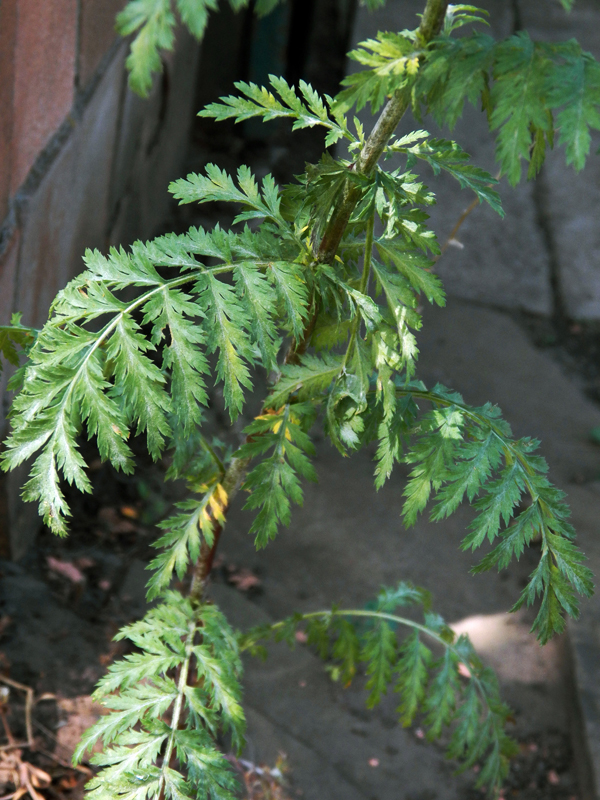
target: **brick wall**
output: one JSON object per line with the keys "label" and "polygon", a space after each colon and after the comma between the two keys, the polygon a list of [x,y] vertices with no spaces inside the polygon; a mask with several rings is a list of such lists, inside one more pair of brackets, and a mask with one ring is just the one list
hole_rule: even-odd
{"label": "brick wall", "polygon": [[[111,244],[123,244],[152,235],[167,210],[169,181],[179,176],[195,108],[195,82],[200,46],[183,30],[178,31],[176,51],[167,57],[164,76],[156,80],[151,96],[144,101],[128,91],[124,66],[128,45],[114,35],[114,17],[126,0],[0,0],[0,324],[7,324],[13,311],[22,311],[24,323],[38,327],[44,323],[52,297],[83,267],[81,257],[86,247],[97,247],[105,252]],[[35,507],[21,503],[18,492],[24,476],[15,472],[0,484],[0,549],[16,558],[27,548],[38,526]],[[0,378],[0,436],[5,430],[7,374]]]}

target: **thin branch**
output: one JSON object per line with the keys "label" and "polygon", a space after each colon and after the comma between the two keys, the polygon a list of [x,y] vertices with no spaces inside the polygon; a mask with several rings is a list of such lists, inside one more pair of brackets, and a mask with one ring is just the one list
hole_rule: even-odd
{"label": "thin branch", "polygon": [[165,770],[171,766],[171,758],[175,745],[175,740],[176,734],[179,728],[180,720],[183,708],[183,699],[188,677],[189,669],[192,656],[197,623],[194,621],[188,625],[188,637],[185,648],[185,659],[181,666],[181,669],[177,686],[177,697],[174,705],[171,722],[171,731],[164,756],[157,794],[160,798],[164,796],[165,776]]}
{"label": "thin branch", "polygon": [[30,748],[34,747],[34,741],[31,717],[32,709],[33,705],[34,691],[31,687],[25,685],[17,682],[5,676],[0,675],[0,681],[12,687],[24,692],[26,696],[25,713],[25,717],[27,740],[26,746]]}
{"label": "thin branch", "polygon": [[444,244],[441,248],[439,255],[435,257],[434,261],[437,262],[455,239],[456,235],[464,222],[472,212],[479,204],[479,199],[475,198],[469,206],[462,212],[452,230],[448,236]]}
{"label": "thin branch", "polygon": [[[463,224],[475,208],[480,204],[480,200],[476,197],[468,207],[462,212],[453,228],[447,238],[444,244],[441,248],[441,253],[433,260],[436,262],[440,259],[451,243],[451,242],[455,240],[456,235]],[[495,176],[497,182],[501,175],[501,170]],[[486,185],[491,187],[495,185],[490,183]]]}

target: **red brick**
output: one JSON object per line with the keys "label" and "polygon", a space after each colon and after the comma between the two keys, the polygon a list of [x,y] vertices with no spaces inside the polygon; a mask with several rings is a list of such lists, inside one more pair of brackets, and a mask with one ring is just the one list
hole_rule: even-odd
{"label": "red brick", "polygon": [[15,62],[13,141],[13,163],[11,179],[11,189],[14,193],[25,179],[37,156],[68,114],[73,103],[76,59],[77,19],[77,0],[18,0],[18,8]]}
{"label": "red brick", "polygon": [[13,299],[15,288],[19,251],[20,237],[18,230],[9,245],[7,250],[4,255],[0,260],[0,325],[8,324],[13,310]]}
{"label": "red brick", "polygon": [[42,327],[48,316],[48,309],[57,292],[76,274],[85,268],[81,258],[86,248],[104,248],[108,223],[108,193],[118,121],[122,82],[124,78],[123,58],[115,58],[101,80],[78,125],[29,201],[23,216],[22,238],[15,307],[22,312],[24,324]]}
{"label": "red brick", "polygon": [[78,67],[79,87],[84,87],[93,75],[105,53],[111,45],[116,37],[115,26],[115,16],[124,6],[127,0],[81,0]]}
{"label": "red brick", "polygon": [[11,178],[11,151],[13,120],[13,101],[14,65],[17,11],[17,0],[1,0],[0,5],[0,150],[0,224],[7,212]]}

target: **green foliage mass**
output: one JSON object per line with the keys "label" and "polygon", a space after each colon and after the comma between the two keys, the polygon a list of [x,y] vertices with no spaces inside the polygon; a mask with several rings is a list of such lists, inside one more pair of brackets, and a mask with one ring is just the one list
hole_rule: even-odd
{"label": "green foliage mass", "polygon": [[[130,88],[142,96],[147,96],[152,86],[153,75],[162,71],[163,66],[161,51],[172,51],[175,43],[175,30],[179,19],[196,39],[201,40],[205,33],[210,14],[219,8],[220,0],[129,0],[124,9],[116,16],[116,29],[123,37],[134,34],[127,62]],[[228,0],[229,5],[236,13],[251,6],[258,16],[269,14],[282,0],[233,0]],[[372,10],[384,4],[385,0],[360,0]]]}
{"label": "green foliage mass", "polygon": [[524,30],[498,42],[487,34],[475,32],[457,39],[452,35],[455,29],[471,22],[485,23],[485,13],[472,6],[454,6],[438,36],[424,45],[415,32],[381,33],[376,38],[361,43],[349,54],[352,59],[368,68],[349,75],[343,82],[347,87],[337,98],[338,109],[348,110],[355,104],[359,109],[369,102],[373,111],[377,111],[391,94],[402,89],[410,91],[415,116],[429,112],[438,124],[453,127],[462,113],[465,100],[487,112],[491,130],[496,132],[496,155],[502,171],[513,186],[521,179],[521,160],[529,161],[528,176],[534,177],[543,163],[547,146],[552,147],[556,131],[559,144],[565,147],[566,161],[579,171],[583,168],[591,146],[590,130],[600,130],[600,64],[574,40],[562,43],[535,43]]}
{"label": "green foliage mass", "polygon": [[[143,433],[152,458],[170,455],[169,478],[185,478],[191,494],[161,526],[147,594],[159,602],[143,619],[121,631],[137,649],[110,668],[96,695],[111,710],[84,736],[78,758],[100,738],[105,750],[92,758],[102,769],[88,785],[93,797],[134,799],[233,798],[235,780],[217,743],[225,735],[236,749],[244,742],[238,642],[220,611],[203,599],[204,581],[237,489],[243,483],[256,547],[266,547],[303,499],[302,481],[316,479],[311,429],[318,423],[343,455],[376,441],[374,484],[381,488],[399,462],[411,467],[399,513],[409,526],[428,508],[431,520],[445,520],[466,500],[476,512],[462,544],[464,549],[487,548],[473,570],[507,569],[537,537],[541,542],[540,560],[514,607],[536,604],[535,632],[542,643],[564,629],[565,615],[578,616],[578,597],[592,594],[592,577],[576,544],[563,494],[552,485],[534,439],[515,439],[496,406],[473,407],[442,385],[427,389],[417,378],[422,303],[445,304],[444,288],[433,270],[440,247],[426,220],[436,197],[413,167],[423,161],[435,177],[443,170],[502,216],[497,181],[474,164],[458,144],[418,129],[398,139],[393,132],[405,109],[453,125],[466,102],[482,102],[495,131],[501,168],[513,183],[520,179],[522,159],[538,171],[556,130],[569,162],[580,169],[589,150],[589,128],[599,128],[599,65],[575,43],[537,45],[523,32],[498,43],[479,32],[456,38],[455,29],[484,19],[475,7],[429,0],[419,30],[379,34],[351,54],[365,69],[349,77],[337,98],[322,97],[303,81],[295,88],[273,75],[267,88],[239,82],[236,92],[200,112],[214,119],[290,119],[294,128],[321,127],[326,147],[344,141],[348,158],[327,152],[290,186],[278,186],[269,174],[259,182],[247,166],[231,176],[213,164],[170,185],[180,203],[231,202],[237,214],[230,230],[193,228],[104,253],[86,251],[86,270],[59,293],[41,332],[14,324],[0,329],[0,353],[16,366],[18,345],[27,350],[28,362],[12,383],[21,387],[11,410],[12,430],[1,459],[4,470],[33,461],[24,497],[37,503],[45,522],[57,535],[66,535],[70,513],[64,494],[64,480],[84,492],[92,491],[80,447],[82,436],[95,440],[101,459],[128,473],[135,468],[129,437]],[[504,730],[509,716],[492,673],[482,666],[466,637],[459,638],[431,611],[427,594],[407,584],[381,593],[372,609],[325,611],[302,615],[241,637],[242,648],[258,652],[260,638],[293,639],[298,625],[306,625],[310,644],[330,663],[331,674],[347,684],[359,670],[366,674],[369,707],[391,687],[400,694],[399,717],[406,726],[421,714],[431,739],[450,729],[448,754],[467,768],[480,761],[479,785],[498,789],[514,747]],[[130,61],[133,83],[146,90],[161,47],[171,47],[174,19],[170,0],[133,0],[118,17],[122,31],[137,32]],[[219,385],[232,421],[246,411],[255,376],[263,369],[270,389],[237,451],[206,437],[203,428],[209,384]],[[178,0],[176,6],[184,22],[200,37],[217,0]],[[388,104],[374,132],[367,136],[350,109]],[[397,616],[396,608],[412,604],[424,607],[422,623]],[[168,589],[175,576],[181,581],[194,569],[189,597]],[[447,10],[437,35],[429,21],[440,10]],[[393,154],[403,165],[386,171],[385,158]],[[407,637],[398,639],[397,626],[409,627]]]}

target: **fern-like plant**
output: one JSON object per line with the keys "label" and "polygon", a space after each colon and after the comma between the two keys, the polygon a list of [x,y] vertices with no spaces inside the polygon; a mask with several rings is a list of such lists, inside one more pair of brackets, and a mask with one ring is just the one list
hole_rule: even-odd
{"label": "fern-like plant", "polygon": [[[435,196],[411,169],[421,159],[437,175],[442,169],[502,215],[495,179],[474,165],[456,142],[432,137],[420,128],[398,139],[394,130],[407,110],[453,125],[466,102],[482,103],[496,136],[500,170],[516,183],[524,160],[535,174],[556,131],[569,163],[582,168],[590,146],[589,127],[600,128],[600,65],[575,42],[537,45],[523,32],[498,43],[479,31],[455,38],[457,27],[485,23],[485,11],[440,0],[427,0],[419,28],[362,42],[350,55],[366,68],[351,75],[337,98],[321,97],[303,81],[296,89],[274,75],[268,87],[238,82],[235,94],[205,108],[200,115],[216,119],[290,119],[294,128],[322,127],[325,147],[345,141],[351,160],[332,156],[329,150],[292,185],[279,187],[270,175],[259,183],[245,166],[233,177],[214,166],[171,184],[171,192],[181,203],[232,202],[238,211],[231,230],[195,228],[108,253],[86,252],[86,270],[58,294],[42,331],[0,329],[2,352],[14,361],[12,343],[32,342],[27,365],[12,381],[21,386],[11,411],[12,430],[2,459],[5,470],[35,458],[24,497],[37,503],[48,528],[64,537],[70,512],[60,484],[65,480],[84,492],[91,490],[79,444],[82,435],[95,440],[101,458],[128,473],[134,469],[128,436],[143,433],[153,459],[171,451],[170,477],[188,479],[191,495],[162,527],[147,594],[159,604],[122,632],[138,649],[110,668],[95,696],[111,710],[83,737],[78,758],[100,737],[105,749],[91,760],[102,768],[88,786],[93,797],[133,799],[230,798],[235,788],[231,768],[215,741],[224,732],[236,749],[244,743],[240,651],[260,652],[262,639],[293,639],[297,625],[307,625],[309,640],[346,681],[366,669],[370,706],[391,686],[401,694],[400,719],[406,726],[421,712],[431,739],[450,726],[449,755],[467,767],[481,761],[478,784],[492,790],[502,783],[514,745],[504,730],[509,711],[500,701],[495,676],[481,664],[465,636],[458,639],[431,608],[428,593],[407,583],[381,591],[372,610],[331,609],[296,617],[238,636],[204,592],[231,503],[242,483],[249,496],[244,507],[256,513],[250,527],[258,548],[266,546],[302,499],[302,479],[313,480],[311,428],[320,423],[333,444],[345,455],[376,439],[375,483],[380,488],[399,461],[412,467],[404,493],[403,516],[409,526],[430,503],[432,520],[445,519],[466,499],[477,511],[462,545],[474,551],[487,541],[495,545],[473,570],[505,569],[536,538],[541,539],[541,559],[513,608],[539,603],[533,628],[542,643],[563,630],[565,615],[577,616],[578,597],[592,594],[592,577],[576,544],[563,494],[551,485],[534,439],[515,439],[496,406],[470,407],[458,394],[440,385],[428,389],[416,378],[421,298],[443,306],[445,293],[431,266],[441,249],[425,221]],[[139,30],[131,56],[132,79],[143,89],[156,65],[157,48],[171,45],[173,19],[169,0],[133,0],[119,16],[123,31]],[[268,373],[272,385],[239,450],[229,454],[202,436],[207,381],[219,383],[232,421],[243,411],[256,369]],[[199,36],[215,0],[176,0],[184,22]],[[368,104],[379,115],[368,136],[350,111]],[[388,153],[403,154],[404,167],[388,172],[380,161]],[[421,623],[397,614],[407,604],[424,608]],[[169,589],[175,576],[190,583],[187,594]]]}

